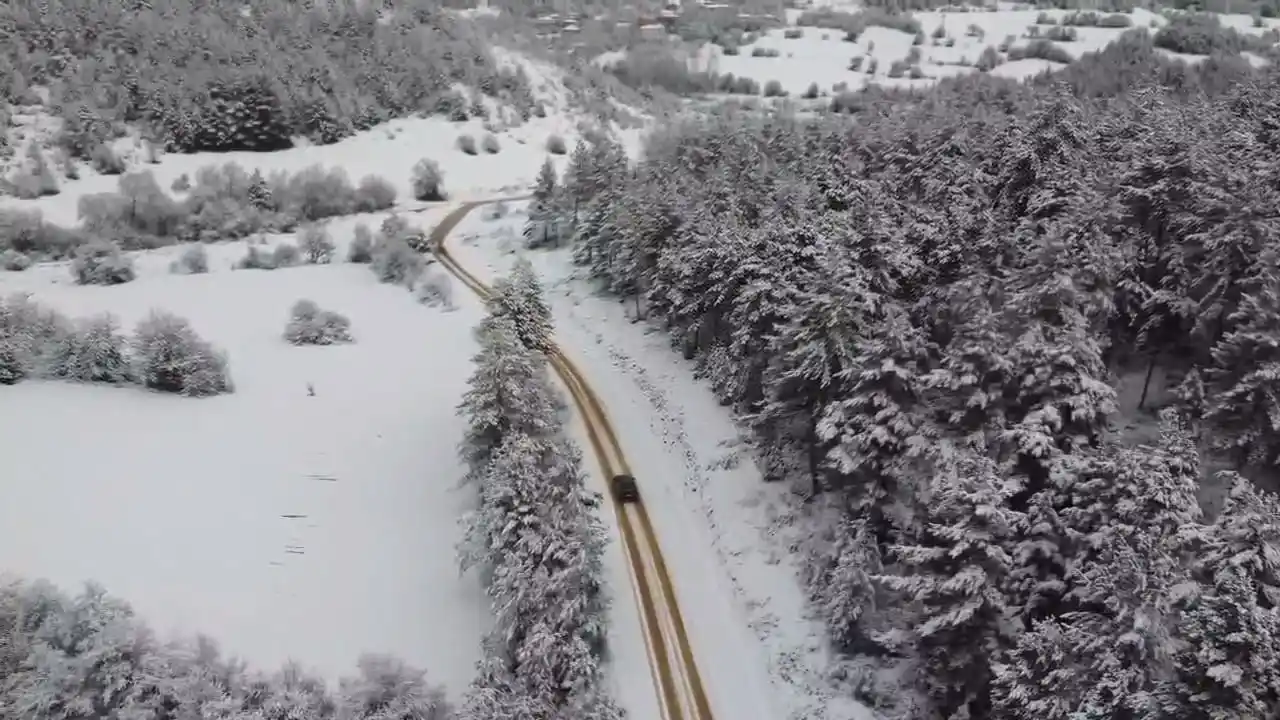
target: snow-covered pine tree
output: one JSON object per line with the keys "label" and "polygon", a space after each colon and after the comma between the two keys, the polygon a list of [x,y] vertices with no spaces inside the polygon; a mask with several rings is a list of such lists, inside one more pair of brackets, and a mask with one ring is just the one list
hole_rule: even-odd
{"label": "snow-covered pine tree", "polygon": [[1280,609],[1280,500],[1273,494],[1261,491],[1248,479],[1234,472],[1223,472],[1216,482],[1230,489],[1219,514],[1207,528],[1189,528],[1188,544],[1193,553],[1192,571],[1202,584],[1209,585],[1220,570],[1229,567],[1239,569],[1256,590],[1258,606],[1269,609]]}
{"label": "snow-covered pine tree", "polygon": [[1212,349],[1213,367],[1205,374],[1210,395],[1205,421],[1216,430],[1218,448],[1231,453],[1238,469],[1253,465],[1270,468],[1280,457],[1280,421],[1276,418],[1280,403],[1280,253],[1269,249],[1256,261],[1255,274],[1237,308],[1228,320],[1235,327]]}
{"label": "snow-covered pine tree", "polygon": [[492,455],[509,432],[520,432],[540,437],[549,435],[557,431],[559,402],[551,387],[544,358],[530,351],[520,340],[516,327],[510,318],[490,315],[481,322],[475,333],[480,349],[473,359],[474,370],[457,411],[465,418],[467,425],[460,452],[468,468],[467,481],[478,481],[485,477]]}
{"label": "snow-covered pine tree", "polygon": [[1170,636],[1171,591],[1177,582],[1176,563],[1167,545],[1144,534],[1127,536],[1111,535],[1102,537],[1093,554],[1097,561],[1073,566],[1067,579],[1083,600],[1082,609],[1041,621],[1017,638],[1016,646],[992,659],[992,716],[1010,720],[1101,720],[1115,718],[1159,718],[1157,685],[1171,677],[1173,652],[1177,646]]}
{"label": "snow-covered pine tree", "polygon": [[780,326],[769,337],[770,363],[761,377],[767,402],[752,422],[764,439],[766,452],[776,456],[795,443],[806,457],[807,470],[815,494],[823,489],[822,474],[830,443],[819,437],[819,423],[828,406],[844,396],[845,370],[854,366],[860,334],[880,316],[883,299],[871,290],[845,250],[833,242],[825,242],[813,250],[817,258],[812,275],[796,279],[797,294],[780,309]]}
{"label": "snow-covered pine tree", "polygon": [[929,493],[922,533],[917,543],[892,546],[891,555],[900,563],[903,573],[877,576],[878,580],[919,608],[919,622],[911,634],[927,683],[926,690],[946,717],[978,717],[987,704],[991,675],[987,664],[980,659],[991,658],[1013,641],[1014,631],[1001,587],[1013,566],[1004,545],[1021,517],[1006,505],[1015,487],[1001,476],[995,464],[987,458],[965,450],[942,460]]}
{"label": "snow-covered pine tree", "polygon": [[922,402],[923,375],[928,372],[932,354],[925,339],[896,305],[886,302],[878,321],[863,331],[853,363],[842,372],[843,398],[827,406],[818,426],[818,438],[830,445],[826,461],[835,474],[837,487],[847,495],[851,511],[868,522],[872,531],[883,541],[893,538],[903,539],[914,535],[912,524],[917,498],[927,496],[928,476],[940,438]]}
{"label": "snow-covered pine tree", "polygon": [[1241,567],[1228,564],[1218,567],[1209,586],[1202,585],[1176,599],[1176,629],[1180,643],[1173,656],[1173,678],[1160,683],[1158,693],[1163,718],[1211,718],[1215,720],[1246,720],[1275,717],[1280,711],[1280,615],[1275,608],[1261,608],[1255,583]]}
{"label": "snow-covered pine tree", "polygon": [[496,316],[509,317],[515,325],[517,333],[526,347],[536,351],[545,351],[549,346],[553,326],[550,309],[536,272],[527,258],[520,258],[514,264],[508,275],[494,284],[490,305],[491,312]]}
{"label": "snow-covered pine tree", "polygon": [[255,169],[249,180],[248,197],[252,206],[261,211],[269,211],[275,208],[273,195],[260,169]]}
{"label": "snow-covered pine tree", "polygon": [[559,228],[557,224],[558,216],[556,210],[556,203],[558,190],[556,172],[549,156],[543,163],[536,181],[532,199],[528,207],[528,218],[522,233],[526,246],[530,248],[546,247],[558,239]]}
{"label": "snow-covered pine tree", "polygon": [[878,589],[873,577],[883,571],[882,560],[876,539],[864,520],[846,514],[824,531],[830,537],[825,539],[822,552],[811,552],[807,558],[804,577],[811,600],[828,625],[829,631],[837,647],[844,652],[864,651],[873,641],[873,635],[864,624],[864,618],[877,609]]}
{"label": "snow-covered pine tree", "polygon": [[126,352],[128,341],[120,331],[119,321],[111,314],[103,314],[79,321],[75,330],[61,342],[50,361],[49,371],[52,376],[83,382],[123,383],[132,378],[131,364]]}
{"label": "snow-covered pine tree", "polygon": [[605,532],[596,514],[601,506],[601,497],[586,489],[579,452],[567,439],[559,438],[546,446],[542,462],[544,476],[539,504],[544,509],[538,579],[533,587],[524,589],[524,593],[540,595],[542,609],[534,626],[526,635],[517,654],[517,661],[526,676],[540,675],[561,692],[556,704],[564,705],[571,696],[587,694],[600,683],[599,660],[603,653],[607,626],[605,616],[606,608],[602,585]]}

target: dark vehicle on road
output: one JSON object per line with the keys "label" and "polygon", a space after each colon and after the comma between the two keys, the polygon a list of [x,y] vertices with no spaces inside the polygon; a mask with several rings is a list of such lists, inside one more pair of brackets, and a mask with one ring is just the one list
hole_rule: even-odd
{"label": "dark vehicle on road", "polygon": [[627,474],[620,474],[614,476],[611,481],[611,485],[612,491],[616,499],[620,502],[635,502],[639,500],[639,491],[634,477]]}

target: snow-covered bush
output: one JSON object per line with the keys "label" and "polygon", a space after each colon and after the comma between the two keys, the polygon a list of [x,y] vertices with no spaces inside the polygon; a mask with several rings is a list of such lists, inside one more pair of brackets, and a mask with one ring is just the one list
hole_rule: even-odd
{"label": "snow-covered bush", "polygon": [[319,223],[314,223],[303,226],[297,233],[297,245],[306,262],[313,264],[323,264],[328,263],[332,260],[336,247],[330,235],[324,225]]}
{"label": "snow-covered bush", "polygon": [[339,684],[340,717],[367,720],[387,719],[446,720],[452,716],[452,710],[441,688],[429,685],[423,671],[410,667],[397,658],[378,654],[367,654],[360,657],[357,663],[359,674],[357,678],[343,678]]}
{"label": "snow-covered bush", "polygon": [[209,272],[209,263],[207,251],[203,244],[195,243],[186,247],[175,261],[170,264],[170,272],[182,274],[201,274]]}
{"label": "snow-covered bush", "polygon": [[498,139],[492,134],[486,134],[482,140],[482,146],[485,152],[491,154],[496,154],[500,152],[500,145]]}
{"label": "snow-covered bush", "polygon": [[403,216],[393,213],[385,218],[381,224],[379,230],[383,238],[390,239],[403,239],[410,230],[410,226]]}
{"label": "snow-covered bush", "polygon": [[254,269],[271,270],[277,267],[272,253],[264,250],[256,245],[250,244],[247,249],[246,255],[236,262],[235,269]]}
{"label": "snow-covered bush", "polygon": [[447,310],[454,309],[452,280],[448,273],[437,266],[426,270],[415,284],[414,292],[419,301],[430,306],[440,305]]}
{"label": "snow-covered bush", "polygon": [[175,192],[188,192],[192,187],[190,178],[187,173],[181,173],[171,184],[171,190]]}
{"label": "snow-covered bush", "polygon": [[146,387],[160,391],[191,396],[206,396],[232,392],[233,388],[225,355],[197,335],[186,320],[164,311],[154,311],[138,325],[131,342],[132,355],[137,377]]}
{"label": "snow-covered bush", "polygon": [[348,318],[336,312],[321,309],[316,303],[306,298],[296,302],[291,311],[291,316],[284,333],[284,339],[295,345],[328,345],[338,343],[349,343],[354,341],[350,328],[350,322]]}
{"label": "snow-covered bush", "polygon": [[413,250],[403,239],[383,237],[373,251],[371,268],[380,281],[386,283],[402,284],[411,287],[423,271],[426,262],[421,255]]}
{"label": "snow-covered bush", "polygon": [[0,679],[0,717],[39,720],[73,720],[79,718],[248,720],[252,718],[331,720],[448,720],[454,715],[441,689],[427,681],[425,673],[389,656],[367,655],[359,659],[357,676],[340,678],[337,693],[330,693],[329,684],[290,662],[272,674],[251,670],[238,660],[224,657],[216,643],[204,636],[160,640],[130,606],[91,583],[72,597],[45,581],[27,582],[13,577],[0,580]]}
{"label": "snow-covered bush", "polygon": [[443,187],[443,174],[438,164],[431,160],[425,158],[416,163],[412,170],[411,180],[414,198],[423,201],[440,201],[446,199]]}
{"label": "snow-covered bush", "polygon": [[457,139],[457,143],[458,149],[464,153],[472,156],[477,155],[479,151],[474,137],[468,134],[462,134]]}
{"label": "snow-covered bush", "polygon": [[371,263],[374,246],[373,232],[363,223],[355,225],[353,237],[348,249],[348,261],[354,263]]}
{"label": "snow-covered bush", "polygon": [[127,351],[128,340],[120,331],[119,321],[112,314],[102,314],[77,321],[75,330],[56,343],[50,358],[48,373],[51,377],[83,382],[124,383],[132,379],[132,370]]}
{"label": "snow-covered bush", "polygon": [[13,384],[27,377],[47,374],[50,364],[50,358],[72,332],[72,326],[68,319],[56,311],[44,307],[22,294],[15,294],[5,299],[0,299],[0,384]]}
{"label": "snow-covered bush", "polygon": [[22,271],[28,269],[32,263],[30,257],[23,253],[12,249],[8,249],[0,253],[0,269],[11,271]]}
{"label": "snow-covered bush", "polygon": [[289,243],[282,243],[275,247],[271,254],[273,263],[275,268],[280,268],[291,267],[299,264],[302,260],[302,254],[297,245]]}
{"label": "snow-covered bush", "polygon": [[567,146],[565,140],[559,135],[553,134],[548,137],[546,144],[546,148],[549,153],[556,155],[565,155],[567,152]]}
{"label": "snow-covered bush", "polygon": [[395,187],[389,181],[374,175],[369,175],[362,178],[355,192],[356,203],[354,208],[358,212],[374,212],[384,210],[394,206],[397,194]]}
{"label": "snow-covered bush", "polygon": [[71,267],[72,273],[77,283],[86,285],[91,284],[107,285],[120,284],[132,281],[135,277],[132,259],[123,253],[118,245],[111,242],[98,240],[87,244],[76,251]]}

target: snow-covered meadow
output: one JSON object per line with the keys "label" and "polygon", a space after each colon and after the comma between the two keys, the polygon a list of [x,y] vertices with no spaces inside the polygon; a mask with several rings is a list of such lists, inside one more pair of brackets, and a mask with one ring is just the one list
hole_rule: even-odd
{"label": "snow-covered meadow", "polygon": [[[828,95],[838,83],[853,91],[870,83],[886,86],[924,87],[940,78],[975,71],[974,65],[985,48],[999,46],[1012,36],[1011,48],[1026,47],[1032,40],[1027,31],[1043,13],[1059,21],[1071,11],[1002,9],[989,11],[955,12],[912,12],[927,40],[918,47],[922,57],[918,64],[925,77],[888,77],[887,72],[895,61],[905,60],[913,45],[913,34],[879,26],[870,26],[853,42],[845,42],[843,31],[819,27],[781,28],[770,30],[750,44],[744,44],[736,55],[726,55],[720,45],[703,45],[695,62],[699,68],[753,79],[762,84],[775,80],[793,97],[801,95],[813,82]],[[1130,28],[1074,27],[1077,40],[1055,43],[1073,57],[1100,50]],[[991,70],[992,75],[1021,79],[1063,66],[1059,63],[1034,57],[1007,61]],[[1280,19],[1262,19],[1263,27],[1255,27],[1249,15],[1219,15],[1222,24],[1245,34],[1260,35],[1270,29],[1280,28]],[[1155,29],[1167,23],[1167,17],[1138,8],[1129,14],[1133,27]],[[853,13],[859,9],[854,5],[828,4],[829,9]],[[752,56],[756,49],[778,52],[776,57]],[[859,71],[849,69],[853,58],[862,58]],[[788,10],[792,24],[801,13]],[[798,29],[802,36],[786,38],[788,29],[793,33]],[[873,61],[878,67],[873,75],[866,71]],[[1201,58],[1194,56],[1178,56],[1193,62]],[[933,37],[940,27],[944,36]]]}
{"label": "snow-covered meadow", "polygon": [[540,270],[555,317],[555,331],[568,356],[577,362],[604,402],[632,465],[670,568],[697,662],[717,716],[758,720],[863,720],[871,712],[842,693],[826,675],[832,661],[820,622],[810,619],[789,544],[794,540],[795,505],[782,486],[764,483],[731,416],[667,342],[666,337],[632,321],[621,303],[596,295],[586,283],[575,278],[568,250],[524,251],[521,236],[527,202],[506,203],[501,218],[491,208],[471,213],[453,232],[451,250],[464,265],[492,276],[503,273],[522,253]]}
{"label": "snow-covered meadow", "polygon": [[[472,676],[489,613],[477,579],[459,574],[452,554],[466,497],[454,490],[461,472],[454,450],[461,433],[453,414],[470,370],[471,334],[480,306],[461,298],[457,312],[423,306],[406,288],[379,283],[367,266],[345,263],[274,270],[231,270],[245,243],[210,246],[210,273],[192,276],[167,272],[177,247],[140,255],[136,281],[111,287],[73,285],[66,264],[41,265],[22,273],[0,273],[0,294],[21,292],[74,318],[109,311],[128,329],[155,307],[186,317],[200,335],[228,353],[235,393],[199,399],[156,394],[136,387],[108,387],[30,380],[0,390],[0,568],[30,577],[45,577],[68,589],[92,578],[129,602],[162,634],[205,632],[258,667],[274,667],[291,657],[331,678],[348,671],[361,651],[390,652],[428,670],[434,680],[461,694]],[[293,347],[281,337],[292,303],[304,297],[349,316],[356,343],[324,347]],[[355,219],[332,224],[335,240],[346,240]],[[443,208],[417,218],[430,225]]]}

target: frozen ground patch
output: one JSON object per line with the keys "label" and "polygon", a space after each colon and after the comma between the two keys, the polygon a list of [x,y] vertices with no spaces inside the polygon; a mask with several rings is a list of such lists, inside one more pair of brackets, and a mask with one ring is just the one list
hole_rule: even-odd
{"label": "frozen ground patch", "polygon": [[[161,633],[205,632],[258,667],[274,667],[290,656],[334,680],[364,651],[391,652],[424,669],[457,699],[470,683],[488,620],[487,602],[475,577],[459,577],[453,552],[466,495],[453,490],[462,472],[454,451],[462,431],[453,414],[469,373],[478,304],[464,299],[456,313],[424,307],[405,288],[379,284],[366,266],[342,264],[265,271],[228,269],[245,244],[210,245],[211,273],[184,277],[167,273],[173,249],[140,256],[138,281],[110,288],[70,285],[65,265],[40,266],[24,273],[0,273],[0,294],[19,290],[74,317],[106,311],[119,315],[127,331],[154,306],[185,316],[203,337],[228,352],[236,393],[200,400],[159,395],[142,390],[30,381],[0,389],[0,569],[74,588],[91,577],[130,602]],[[294,348],[280,337],[292,304],[303,296],[350,317],[356,343],[344,346]]]}
{"label": "frozen ground patch", "polygon": [[[665,336],[628,320],[620,304],[595,297],[586,286],[572,279],[565,251],[528,254],[543,274],[556,318],[556,332],[570,357],[577,358],[611,415],[636,474],[668,561],[698,662],[718,717],[753,720],[848,720],[872,717],[867,709],[842,695],[826,675],[830,660],[820,623],[810,620],[793,557],[795,501],[781,485],[764,484],[730,416],[670,349]],[[451,247],[464,266],[505,272],[517,247],[523,215],[514,211],[502,220],[486,220],[484,212],[470,214],[455,232]]]}

